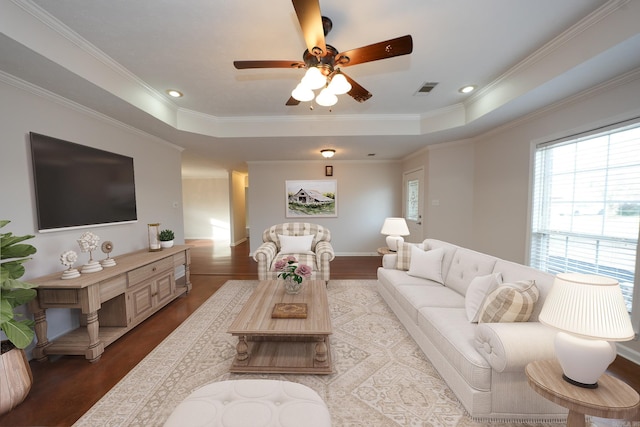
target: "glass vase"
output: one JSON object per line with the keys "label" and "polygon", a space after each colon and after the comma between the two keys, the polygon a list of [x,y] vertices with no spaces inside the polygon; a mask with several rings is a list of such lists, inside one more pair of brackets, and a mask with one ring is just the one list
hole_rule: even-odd
{"label": "glass vase", "polygon": [[284,288],[286,293],[292,295],[298,294],[300,291],[302,286],[302,282],[299,283],[295,281],[293,277],[292,276],[288,276],[283,280],[284,282]]}

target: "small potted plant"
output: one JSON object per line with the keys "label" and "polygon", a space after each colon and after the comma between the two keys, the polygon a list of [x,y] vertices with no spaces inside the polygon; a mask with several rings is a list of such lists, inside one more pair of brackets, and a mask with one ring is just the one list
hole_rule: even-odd
{"label": "small potted plant", "polygon": [[171,230],[167,229],[160,231],[159,236],[160,244],[162,248],[169,248],[173,246],[174,242],[174,232]]}
{"label": "small potted plant", "polygon": [[[15,236],[10,233],[0,233],[0,330],[6,335],[7,340],[0,343],[0,377],[8,381],[0,381],[0,394],[3,398],[0,405],[0,414],[7,412],[22,402],[29,392],[33,381],[32,374],[24,350],[32,341],[34,337],[34,322],[30,319],[24,319],[22,314],[14,309],[27,303],[36,297],[35,285],[18,280],[24,275],[25,271],[23,264],[29,260],[29,256],[36,252],[36,247],[21,242],[34,237],[33,235]],[[11,221],[0,220],[0,229]]]}

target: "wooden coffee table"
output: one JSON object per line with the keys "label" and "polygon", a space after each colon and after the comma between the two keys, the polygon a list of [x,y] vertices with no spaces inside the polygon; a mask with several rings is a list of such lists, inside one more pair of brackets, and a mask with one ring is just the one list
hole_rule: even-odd
{"label": "wooden coffee table", "polygon": [[[229,371],[234,372],[328,374],[332,373],[329,336],[332,332],[325,281],[319,280],[306,280],[299,294],[289,295],[285,293],[283,285],[275,280],[265,280],[260,282],[227,331],[234,336],[238,336],[237,354]],[[278,303],[307,303],[307,318],[272,318],[273,307]]]}

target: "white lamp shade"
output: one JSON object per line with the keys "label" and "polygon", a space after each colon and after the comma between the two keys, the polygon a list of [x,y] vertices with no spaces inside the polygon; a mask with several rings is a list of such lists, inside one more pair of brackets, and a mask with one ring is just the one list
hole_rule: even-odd
{"label": "white lamp shade", "polygon": [[310,67],[301,81],[302,85],[303,84],[311,90],[315,90],[320,88],[326,85],[326,77],[321,73],[319,69],[315,67]]}
{"label": "white lamp shade", "polygon": [[301,82],[291,93],[292,97],[299,101],[304,102],[311,101],[315,96],[314,92],[303,84]]}
{"label": "white lamp shade", "polygon": [[634,337],[634,332],[629,315],[626,308],[619,284],[615,279],[600,276],[575,273],[562,273],[557,275],[551,290],[545,301],[539,317],[540,322],[565,332],[585,338],[612,341],[628,341]]}
{"label": "white lamp shade", "polygon": [[319,105],[327,107],[335,105],[337,103],[337,99],[336,95],[331,92],[326,88],[324,88],[316,98],[315,100]]}
{"label": "white lamp shade", "polygon": [[405,236],[410,234],[408,227],[404,218],[386,218],[383,225],[381,230],[381,234],[385,235],[394,236]]}
{"label": "white lamp shade", "polygon": [[343,74],[339,73],[336,73],[329,84],[328,87],[329,90],[336,95],[341,95],[346,93],[350,91],[352,87]]}

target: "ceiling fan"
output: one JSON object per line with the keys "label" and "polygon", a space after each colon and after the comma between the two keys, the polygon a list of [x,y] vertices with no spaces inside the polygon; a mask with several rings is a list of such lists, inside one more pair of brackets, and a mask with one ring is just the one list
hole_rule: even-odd
{"label": "ceiling fan", "polygon": [[325,42],[325,36],[331,31],[332,23],[330,19],[321,15],[319,0],[292,0],[295,11],[302,30],[307,48],[304,53],[302,61],[272,60],[260,60],[234,61],[235,69],[272,68],[280,68],[307,69],[305,76],[285,105],[292,106],[298,105],[302,101],[310,101],[315,97],[313,90],[324,88],[316,98],[316,102],[321,105],[330,106],[337,102],[336,94],[347,93],[358,102],[363,102],[371,98],[372,94],[344,73],[340,68],[412,53],[413,44],[412,37],[408,35],[342,52]]}

